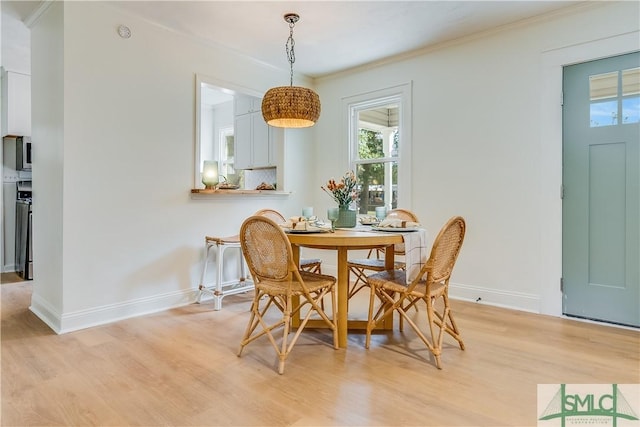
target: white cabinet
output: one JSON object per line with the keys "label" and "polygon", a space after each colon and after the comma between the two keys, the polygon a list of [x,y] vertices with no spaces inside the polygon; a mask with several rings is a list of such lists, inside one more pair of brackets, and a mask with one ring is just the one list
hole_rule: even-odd
{"label": "white cabinet", "polygon": [[30,77],[29,75],[3,70],[2,73],[2,136],[10,135],[31,136],[31,94]]}
{"label": "white cabinet", "polygon": [[261,105],[262,99],[260,98],[244,95],[236,95],[234,98],[234,111],[236,116],[250,113],[261,112]]}
{"label": "white cabinet", "polygon": [[274,140],[276,132],[271,127],[267,125],[262,116],[261,109],[261,98],[240,95],[235,97],[235,121],[234,125],[235,157],[235,162],[234,167],[237,169],[251,169],[275,167],[277,163],[275,149],[276,144]]}

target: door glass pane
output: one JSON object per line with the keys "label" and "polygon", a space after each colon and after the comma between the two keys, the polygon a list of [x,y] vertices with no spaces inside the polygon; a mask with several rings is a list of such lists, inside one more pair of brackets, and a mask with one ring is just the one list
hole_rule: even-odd
{"label": "door glass pane", "polygon": [[618,118],[618,100],[611,101],[596,103],[592,103],[590,106],[590,127],[596,127],[616,125]]}
{"label": "door glass pane", "polygon": [[618,72],[613,72],[589,76],[590,96],[591,101],[615,97],[618,97]]}
{"label": "door glass pane", "polygon": [[590,127],[597,127],[618,125],[618,81],[619,71],[589,76],[590,100],[595,101],[610,98],[615,98],[615,100],[600,102],[592,102],[590,106]]}
{"label": "door glass pane", "polygon": [[640,94],[640,68],[633,68],[633,69],[622,70],[622,94],[623,96]]}
{"label": "door glass pane", "polygon": [[623,119],[622,122],[623,124],[638,123],[640,122],[640,97],[631,97],[622,100],[622,115]]}
{"label": "door glass pane", "polygon": [[359,214],[375,215],[375,207],[380,206],[390,206],[393,208],[397,208],[397,162],[381,162],[379,163],[373,163],[359,164],[357,168],[357,181],[359,185],[359,192],[360,196],[358,210]]}

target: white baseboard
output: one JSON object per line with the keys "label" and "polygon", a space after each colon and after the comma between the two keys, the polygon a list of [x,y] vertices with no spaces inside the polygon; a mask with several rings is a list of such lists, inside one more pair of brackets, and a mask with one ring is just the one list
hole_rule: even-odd
{"label": "white baseboard", "polygon": [[449,288],[449,295],[452,299],[456,299],[475,302],[500,307],[535,313],[540,313],[540,297],[537,295],[479,287],[455,283],[450,283]]}
{"label": "white baseboard", "polygon": [[[78,330],[162,311],[194,303],[198,294],[198,289],[188,289],[135,300],[67,313],[61,315],[46,301],[42,299],[35,293],[32,297],[30,309],[57,334],[62,334]],[[461,284],[451,283],[449,293],[451,298],[535,313],[539,313],[540,298],[536,295],[485,288]],[[211,298],[205,294],[201,300],[205,301]],[[332,274],[332,268],[327,268],[326,273]]]}
{"label": "white baseboard", "polygon": [[[500,307],[535,313],[540,314],[540,296],[531,294],[500,290],[455,283],[450,283],[449,295],[452,299],[456,299],[475,302]],[[326,263],[322,264],[322,273],[337,276],[337,266]]]}
{"label": "white baseboard", "polygon": [[60,334],[60,313],[56,310],[45,300],[41,298],[36,294],[32,294],[31,303],[29,309],[39,318],[52,329],[55,333]]}
{"label": "white baseboard", "polygon": [[14,264],[7,264],[9,265],[4,265],[2,268],[2,272],[4,273],[11,272],[15,272],[16,270],[16,265]]}
{"label": "white baseboard", "polygon": [[48,302],[41,299],[37,295],[33,295],[30,310],[35,314],[55,332],[61,334],[118,321],[162,311],[194,303],[198,294],[198,289],[188,289],[129,301],[115,304],[111,304],[84,310],[62,314],[53,309]]}

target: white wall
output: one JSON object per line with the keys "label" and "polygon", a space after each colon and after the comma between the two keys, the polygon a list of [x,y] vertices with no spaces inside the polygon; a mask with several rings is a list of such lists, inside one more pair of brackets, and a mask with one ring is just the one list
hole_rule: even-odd
{"label": "white wall", "polygon": [[[570,63],[571,52],[587,50],[595,42],[604,49],[582,56],[582,61],[639,49],[639,4],[635,2],[601,3],[573,8],[567,11],[435,48],[414,57],[322,79],[316,82],[323,109],[322,116],[316,127],[316,157],[319,162],[319,180],[341,175],[347,168],[346,132],[341,107],[341,98],[413,81],[412,199],[400,203],[412,207],[433,237],[449,217],[462,214],[468,222],[468,232],[452,281],[451,295],[519,309],[561,315],[561,296],[559,285],[561,274],[561,135],[556,131],[561,118],[560,99],[561,66]],[[318,191],[315,206],[326,201]],[[558,91],[549,98],[548,86],[555,87]]]}
{"label": "white wall", "polygon": [[0,5],[1,16],[0,21],[1,34],[0,41],[0,52],[1,64],[4,69],[28,75],[30,74],[30,29],[20,20],[18,11],[13,3],[3,1]]}
{"label": "white wall", "polygon": [[[276,70],[122,15],[97,2],[55,2],[34,25],[32,34],[33,136],[50,144],[34,161],[34,190],[40,201],[34,214],[35,276],[32,309],[58,333],[191,302],[198,283],[205,234],[235,234],[243,218],[261,207],[273,207],[291,216],[302,206],[314,206],[318,213],[333,203],[319,188],[330,176],[340,176],[349,168],[341,100],[345,97],[413,81],[413,195],[410,204],[433,235],[450,215],[461,214],[468,220],[469,231],[453,280],[452,293],[464,298],[482,297],[485,302],[556,314],[559,301],[561,204],[559,198],[561,140],[557,138],[557,106],[549,95],[549,87],[557,85],[558,71],[575,46],[597,42],[608,52],[637,49],[638,9],[637,2],[603,2],[427,51],[412,58],[316,81],[323,112],[315,128],[286,132],[283,155],[287,174],[279,181],[293,193],[286,197],[193,200],[189,195],[194,173],[195,73],[200,73],[260,92],[281,83],[286,70]],[[134,34],[128,41],[117,37],[116,27],[126,23]],[[636,31],[634,42],[615,45],[615,36]],[[322,252],[330,273],[335,256]]]}
{"label": "white wall", "polygon": [[36,75],[32,75],[32,141],[39,141],[33,161],[33,189],[34,193],[33,218],[33,233],[34,275],[32,301],[32,306],[38,309],[37,313],[55,329],[59,329],[63,312],[64,246],[63,242],[64,226],[64,129],[64,101],[63,67],[64,63],[63,34],[61,27],[63,16],[62,3],[56,2],[32,30],[31,62],[32,70],[36,70]]}
{"label": "white wall", "polygon": [[[34,193],[39,198],[34,210],[34,240],[35,276],[32,309],[58,333],[192,302],[200,275],[205,235],[235,235],[243,219],[260,208],[273,207],[286,213],[303,204],[301,186],[305,181],[295,177],[296,168],[286,177],[292,196],[238,197],[194,199],[190,197],[194,173],[195,75],[200,73],[262,93],[288,76],[286,70],[271,69],[119,13],[98,2],[53,2],[32,28],[32,74],[34,94],[33,136],[48,143],[34,159]],[[131,39],[121,39],[115,29],[124,23],[133,31]],[[313,135],[311,131],[298,134],[303,144]]]}

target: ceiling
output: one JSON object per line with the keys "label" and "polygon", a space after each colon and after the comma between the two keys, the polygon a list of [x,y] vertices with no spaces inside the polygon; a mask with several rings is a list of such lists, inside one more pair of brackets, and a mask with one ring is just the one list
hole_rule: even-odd
{"label": "ceiling", "polygon": [[[580,3],[576,0],[559,1],[345,1],[108,1],[112,6],[124,12],[138,16],[174,31],[187,34],[205,42],[222,46],[280,69],[289,69],[284,46],[290,31],[282,16],[288,12],[298,13],[301,17],[294,30],[296,60],[293,71],[313,77],[318,77],[389,58],[525,19]],[[40,1],[3,1],[3,14],[7,8],[24,20],[41,5]],[[131,26],[132,38],[136,33],[136,27],[125,20],[122,24]]]}

